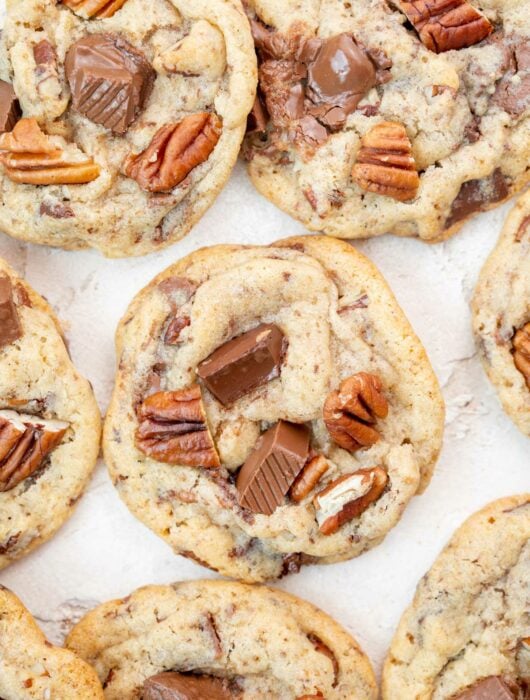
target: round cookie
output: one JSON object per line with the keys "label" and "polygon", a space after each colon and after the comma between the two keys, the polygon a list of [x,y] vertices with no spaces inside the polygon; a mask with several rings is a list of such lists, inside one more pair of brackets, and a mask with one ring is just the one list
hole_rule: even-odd
{"label": "round cookie", "polygon": [[118,372],[104,431],[104,453],[111,477],[122,499],[139,519],[170,544],[174,550],[224,574],[248,581],[264,581],[298,570],[301,564],[347,560],[378,544],[399,519],[409,500],[428,485],[441,444],[444,410],[438,384],[423,349],[377,269],[349,244],[326,237],[301,237],[282,240],[267,247],[218,246],[197,251],[168,268],[135,297],[117,331]]}
{"label": "round cookie", "polygon": [[0,568],[23,556],[51,537],[70,516],[81,495],[95,465],[99,452],[101,424],[99,411],[89,382],[79,375],[71,361],[57,320],[48,304],[4,262],[0,261]]}
{"label": "round cookie", "polygon": [[8,12],[0,49],[0,92],[11,90],[11,121],[0,111],[0,143],[0,184],[3,206],[0,212],[0,230],[23,240],[70,249],[93,247],[110,257],[140,255],[164,248],[184,236],[208,209],[227,180],[238,155],[256,88],[256,62],[250,31],[238,0],[7,0]]}
{"label": "round cookie", "polygon": [[[336,622],[316,607],[296,597],[271,588],[220,581],[193,581],[164,586],[151,586],[139,589],[124,599],[105,603],[86,615],[72,630],[65,644],[95,668],[104,687],[106,700],[130,700],[141,697],[146,700],[164,697],[207,697],[238,700],[324,698],[328,700],[375,700],[377,693],[375,678],[369,661],[352,637]],[[219,695],[185,695],[148,692],[157,683],[163,687],[175,687],[182,682],[198,683],[202,673],[219,686]],[[180,672],[197,675],[180,677]],[[155,682],[146,680],[158,675]],[[169,671],[176,673],[159,676]]]}
{"label": "round cookie", "polygon": [[0,676],[0,696],[5,700],[103,700],[104,696],[102,688],[95,672],[90,666],[71,651],[54,646],[48,642],[31,615],[18,598],[4,587],[0,585],[0,662],[2,669]]}
{"label": "round cookie", "polygon": [[482,361],[488,376],[498,392],[504,409],[523,433],[530,437],[530,193],[526,193],[520,199],[508,217],[498,242],[482,269],[472,301],[473,327]]}
{"label": "round cookie", "polygon": [[523,700],[530,685],[530,621],[528,601],[528,588],[530,577],[530,495],[521,495],[501,499],[490,504],[467,520],[458,530],[419,584],[412,604],[404,614],[392,643],[383,674],[383,699],[391,700]]}
{"label": "round cookie", "polygon": [[247,4],[259,60],[259,99],[255,105],[245,149],[252,181],[263,195],[312,230],[343,238],[365,238],[388,233],[436,241],[452,236],[472,214],[496,206],[527,183],[530,154],[530,99],[529,0],[435,2],[412,0],[303,1],[251,0]]}

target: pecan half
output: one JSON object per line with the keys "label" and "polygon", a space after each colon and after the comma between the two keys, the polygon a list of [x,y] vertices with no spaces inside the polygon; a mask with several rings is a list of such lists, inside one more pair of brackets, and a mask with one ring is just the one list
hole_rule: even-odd
{"label": "pecan half", "polygon": [[325,457],[321,455],[317,455],[308,461],[301,472],[296,479],[289,492],[289,496],[294,502],[298,503],[308,496],[320,480],[323,475],[328,471],[330,466]]}
{"label": "pecan half", "polygon": [[438,53],[450,50],[468,47],[480,42],[493,31],[493,27],[487,18],[465,0],[401,0],[399,5],[417,31],[423,44],[431,51]]}
{"label": "pecan half", "polygon": [[380,497],[384,490],[388,481],[388,476],[385,470],[379,466],[369,469],[362,469],[354,473],[344,475],[333,482],[315,496],[314,501],[320,532],[325,535],[331,535],[337,532],[342,525],[358,517],[374,502]]}
{"label": "pecan half", "polygon": [[530,388],[530,322],[529,322],[516,332],[513,339],[513,353],[515,366],[523,375],[529,390]]}
{"label": "pecan half", "polygon": [[38,470],[42,465],[47,455],[58,446],[69,426],[69,423],[55,420],[45,420],[35,416],[25,414],[21,414],[11,410],[0,410],[0,492],[9,491]]}
{"label": "pecan half", "polygon": [[375,126],[363,136],[357,158],[352,170],[352,179],[363,189],[381,195],[388,196],[400,201],[409,201],[416,197],[420,181],[412,151],[412,145],[403,125],[396,122],[382,122]]}
{"label": "pecan half", "polygon": [[341,447],[351,452],[355,451],[363,447],[369,447],[379,440],[380,434],[372,425],[376,418],[385,418],[388,413],[388,404],[382,390],[381,380],[375,375],[362,372],[348,378],[342,382],[338,390],[330,393],[324,404],[323,415],[327,428],[333,440]]}
{"label": "pecan half", "polygon": [[83,153],[73,144],[67,144],[59,137],[49,137],[40,128],[36,120],[32,118],[24,118],[19,121],[11,132],[0,135],[0,162],[4,167],[6,175],[13,181],[24,184],[39,185],[66,184],[85,184],[97,178],[100,172],[99,166],[90,158]]}
{"label": "pecan half", "polygon": [[139,407],[138,412],[139,425],[136,434],[136,446],[146,455],[164,463],[197,467],[214,468],[220,467],[220,460],[208,427],[199,385],[195,384],[187,388],[176,391],[162,391],[148,396]]}
{"label": "pecan half", "polygon": [[71,9],[80,16],[86,19],[102,19],[111,17],[124,5],[127,0],[62,0],[63,4]]}
{"label": "pecan half", "polygon": [[167,124],[157,132],[147,149],[140,154],[128,156],[123,167],[125,175],[136,180],[141,188],[150,192],[161,192],[171,190],[183,181],[194,168],[207,160],[214,149],[221,135],[222,123],[219,117],[215,114],[203,112],[185,117],[181,122]]}

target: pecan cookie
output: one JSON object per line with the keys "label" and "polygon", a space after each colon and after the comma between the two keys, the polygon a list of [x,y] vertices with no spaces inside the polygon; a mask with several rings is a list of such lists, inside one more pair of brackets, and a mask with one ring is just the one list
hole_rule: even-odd
{"label": "pecan cookie", "polygon": [[455,534],[418,586],[413,602],[404,614],[392,643],[383,674],[383,700],[526,700],[530,691],[530,616],[529,597],[530,575],[530,494],[505,498],[492,503],[468,519]]}
{"label": "pecan cookie", "polygon": [[27,553],[52,536],[71,514],[94,468],[99,451],[100,435],[100,415],[90,384],[77,373],[69,357],[58,322],[48,304],[8,267],[4,261],[0,260],[0,569]]}
{"label": "pecan cookie", "polygon": [[473,326],[481,358],[487,373],[498,393],[505,410],[522,432],[530,437],[530,193],[526,193],[520,199],[508,217],[498,242],[482,269],[472,302]]}
{"label": "pecan cookie", "polygon": [[262,699],[301,700],[310,698],[332,700],[375,700],[378,694],[373,671],[367,658],[354,640],[342,627],[316,607],[293,596],[271,588],[219,581],[194,581],[164,586],[151,586],[140,589],[124,599],[105,603],[86,615],[72,630],[65,644],[95,668],[104,686],[107,700],[206,698],[225,700]]}
{"label": "pecan cookie", "polygon": [[31,615],[18,598],[6,588],[0,586],[0,662],[2,670],[0,677],[0,696],[5,700],[103,700],[104,696],[101,685],[94,670],[84,661],[71,651],[53,646],[48,642]]}
{"label": "pecan cookie", "polygon": [[185,235],[209,207],[228,178],[237,157],[256,88],[256,61],[249,26],[238,0],[7,0],[8,13],[0,47],[0,154],[0,184],[3,206],[0,212],[0,229],[16,238],[71,249],[93,247],[110,257],[146,254],[169,245]]}
{"label": "pecan cookie", "polygon": [[527,183],[530,143],[530,0],[470,0],[370,0],[313,2],[309,1],[248,0],[247,4],[259,62],[259,92],[251,117],[245,150],[252,179],[259,192],[311,229],[343,238],[366,238],[390,232],[434,242],[452,235],[473,214],[497,205]]}
{"label": "pecan cookie", "polygon": [[355,557],[380,542],[398,520],[410,499],[427,486],[440,448],[444,413],[439,387],[423,349],[381,276],[371,263],[347,243],[325,237],[304,237],[282,240],[268,247],[218,246],[193,253],[166,270],[135,298],[117,332],[118,375],[105,426],[104,450],[111,477],[121,497],[135,515],[171,545],[176,552],[230,576],[249,581],[264,581],[298,570],[303,563],[330,563]]}

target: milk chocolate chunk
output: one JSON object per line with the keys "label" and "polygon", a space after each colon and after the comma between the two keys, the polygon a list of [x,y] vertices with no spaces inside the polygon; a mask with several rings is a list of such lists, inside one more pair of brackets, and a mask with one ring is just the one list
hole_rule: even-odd
{"label": "milk chocolate chunk", "polygon": [[309,432],[306,427],[281,420],[260,437],[255,447],[238,474],[236,485],[239,494],[238,499],[240,505],[251,510],[255,513],[270,515],[283,503],[285,496],[307,461],[309,450]]}
{"label": "milk chocolate chunk", "polygon": [[6,276],[0,276],[0,348],[8,345],[19,339],[22,335],[22,330],[17,310],[13,298],[13,290],[10,278]]}
{"label": "milk chocolate chunk", "polygon": [[469,180],[463,183],[457,196],[453,202],[450,215],[446,221],[445,227],[449,228],[456,223],[466,218],[476,212],[486,209],[489,204],[493,204],[506,198],[509,194],[509,190],[507,181],[500,168],[496,168],[490,176],[482,179]]}
{"label": "milk chocolate chunk", "polygon": [[277,326],[270,324],[261,324],[254,329],[235,338],[221,346],[198,366],[197,373],[211,393],[225,406],[230,404],[256,388],[279,376],[284,352],[285,342],[283,333]]}
{"label": "milk chocolate chunk", "polygon": [[517,696],[516,691],[512,691],[511,687],[501,678],[496,676],[490,676],[479,681],[475,684],[452,698],[452,700],[517,700]]}
{"label": "milk chocolate chunk", "polygon": [[183,674],[176,672],[164,672],[151,677],[144,682],[142,700],[231,700],[236,697],[230,692],[228,680],[202,675]]}
{"label": "milk chocolate chunk", "polygon": [[73,108],[94,122],[100,124],[118,134],[124,134],[143,109],[152,90],[156,74],[144,55],[120,36],[112,34],[92,34],[77,41],[68,51],[65,63],[65,71],[73,95]]}
{"label": "milk chocolate chunk", "polygon": [[12,85],[6,81],[0,80],[0,133],[12,131],[15,125],[20,118],[22,114],[18,100]]}

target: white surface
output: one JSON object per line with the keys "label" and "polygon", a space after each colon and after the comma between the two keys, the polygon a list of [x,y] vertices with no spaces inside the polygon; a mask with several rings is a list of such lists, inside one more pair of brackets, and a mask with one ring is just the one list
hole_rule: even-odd
{"label": "white surface", "polygon": [[[475,219],[453,239],[437,246],[388,236],[357,245],[379,266],[425,345],[443,389],[447,407],[445,445],[432,482],[426,493],[411,503],[402,520],[382,545],[354,561],[330,566],[313,566],[281,581],[278,586],[318,604],[353,633],[379,670],[401,612],[411,599],[415,586],[456,527],[472,512],[496,497],[530,490],[528,442],[508,420],[482,370],[472,341],[468,304],[480,267],[494,244],[510,204]],[[173,261],[200,247],[222,242],[265,244],[282,237],[305,232],[303,227],[256,194],[240,164],[218,201],[189,236],[165,252],[140,259],[107,260],[94,252],[68,252],[21,244],[0,233],[0,256],[5,257],[55,308],[65,330],[75,364],[93,383],[102,411],[107,407],[114,376],[114,329],[134,294]],[[173,554],[167,545],[132,517],[116,495],[102,462],[74,516],[51,542],[0,573],[0,582],[19,594],[53,641],[60,640],[71,621],[98,602],[126,594],[140,585],[216,576],[204,568]]]}

